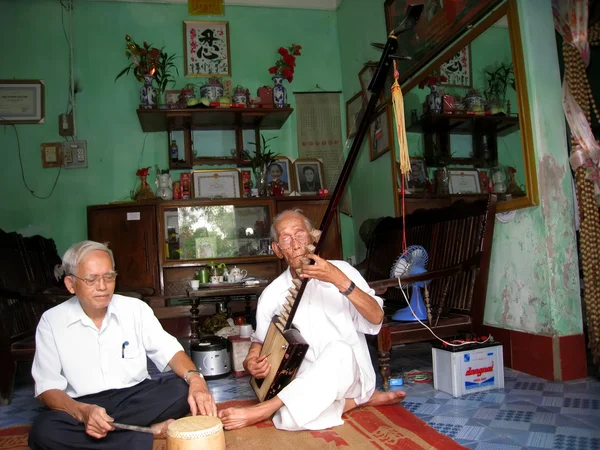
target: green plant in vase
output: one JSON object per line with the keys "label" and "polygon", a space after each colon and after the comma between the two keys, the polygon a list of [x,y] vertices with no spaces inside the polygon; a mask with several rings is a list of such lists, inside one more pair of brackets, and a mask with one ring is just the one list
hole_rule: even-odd
{"label": "green plant in vase", "polygon": [[250,162],[255,179],[255,183],[259,196],[267,196],[267,180],[268,168],[275,160],[279,153],[275,153],[268,149],[270,148],[269,142],[277,138],[277,136],[267,139],[261,134],[262,144],[259,149],[256,142],[250,142],[251,146],[255,144],[256,148],[253,156],[247,150],[243,150],[244,159]]}
{"label": "green plant in vase", "polygon": [[513,67],[512,63],[510,64],[501,63],[488,70],[484,69],[483,71],[486,77],[486,88],[484,94],[486,101],[486,110],[491,114],[500,114],[506,112],[506,94],[508,86],[512,87],[516,92]]}
{"label": "green plant in vase", "polygon": [[164,97],[165,92],[170,85],[175,87],[175,78],[172,72],[173,70],[179,75],[178,69],[174,63],[176,56],[175,54],[169,55],[161,49],[159,58],[159,62],[154,78],[157,85],[161,105],[165,103]]}

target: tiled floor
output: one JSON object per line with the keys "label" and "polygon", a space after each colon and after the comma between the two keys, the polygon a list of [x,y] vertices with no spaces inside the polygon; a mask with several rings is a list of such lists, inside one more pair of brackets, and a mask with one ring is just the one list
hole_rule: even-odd
{"label": "tiled floor", "polygon": [[[600,449],[600,381],[594,378],[564,383],[550,382],[505,368],[505,389],[472,394],[456,399],[445,393],[434,390],[432,384],[407,384],[397,389],[404,389],[408,394],[404,406],[430,425],[468,448],[480,450],[511,450],[528,449],[585,450]],[[21,364],[12,405],[0,408],[0,428],[12,425],[31,423],[32,419],[40,410],[40,403],[33,398],[33,387],[29,377],[27,365]],[[395,347],[392,356],[393,369],[431,371],[432,364],[430,347],[425,343]],[[209,386],[217,402],[235,399],[255,398],[246,378],[232,378],[210,381]]]}

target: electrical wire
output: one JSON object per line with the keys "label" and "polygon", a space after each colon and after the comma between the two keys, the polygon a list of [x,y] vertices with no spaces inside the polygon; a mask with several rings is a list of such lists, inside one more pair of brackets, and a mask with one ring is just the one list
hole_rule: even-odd
{"label": "electrical wire", "polygon": [[[55,180],[50,193],[46,196],[38,196],[28,185],[26,181],[22,159],[20,141],[18,132],[17,128],[14,124],[10,123],[5,123],[5,130],[7,125],[12,126],[15,132],[17,142],[18,156],[20,167],[22,179],[24,185],[31,195],[37,198],[42,200],[47,199],[52,195],[54,191],[58,181],[61,174],[62,166],[60,166]],[[0,117],[0,121],[7,122],[4,118]]]}
{"label": "electrical wire", "polygon": [[67,45],[69,49],[69,96],[66,109],[67,114],[71,113],[72,98],[71,93],[71,86],[72,82],[71,75],[71,71],[70,69],[72,65],[71,54],[70,50],[71,48],[71,43],[68,35],[66,29],[64,19],[64,12],[65,10],[69,11],[69,6],[64,4],[64,0],[59,0],[61,7],[61,21],[62,25],[63,33],[65,37]]}
{"label": "electrical wire", "polygon": [[448,342],[436,335],[431,328],[421,321],[416,315],[410,304],[410,302],[402,286],[400,277],[398,277],[398,283],[401,291],[404,297],[411,312],[417,321],[428,330],[429,330],[432,335],[437,339],[443,343],[448,346],[455,347],[460,347],[465,345],[476,344],[484,344],[489,342],[492,337],[490,334],[484,341],[472,341],[460,343],[457,344]]}

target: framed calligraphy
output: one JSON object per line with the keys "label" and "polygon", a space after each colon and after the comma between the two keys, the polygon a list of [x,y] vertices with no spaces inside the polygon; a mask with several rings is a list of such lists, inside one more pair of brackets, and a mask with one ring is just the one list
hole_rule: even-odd
{"label": "framed calligraphy", "polygon": [[183,21],[185,60],[184,73],[186,77],[200,77],[231,76],[230,46],[229,43],[229,26],[228,22],[205,21]]}
{"label": "framed calligraphy", "polygon": [[440,66],[440,76],[444,76],[447,78],[447,82],[441,82],[441,85],[461,87],[472,87],[472,73],[470,51],[470,45],[467,45],[449,60]]}
{"label": "framed calligraphy", "polygon": [[[402,34],[398,38],[398,49],[397,54],[410,57],[410,60],[398,60],[397,64],[400,75],[399,82],[402,86],[430,61],[438,55],[454,41],[467,32],[470,27],[481,19],[504,0],[428,0],[420,20],[413,29]],[[385,0],[384,7],[387,32],[392,30],[403,20],[408,5],[422,3],[422,0]]]}

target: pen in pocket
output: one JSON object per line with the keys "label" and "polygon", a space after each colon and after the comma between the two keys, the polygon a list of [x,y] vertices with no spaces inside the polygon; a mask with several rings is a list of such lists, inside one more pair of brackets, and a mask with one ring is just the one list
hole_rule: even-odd
{"label": "pen in pocket", "polygon": [[128,343],[130,342],[126,341],[124,343],[123,341],[122,348],[122,358],[124,358],[125,347],[130,344]]}

